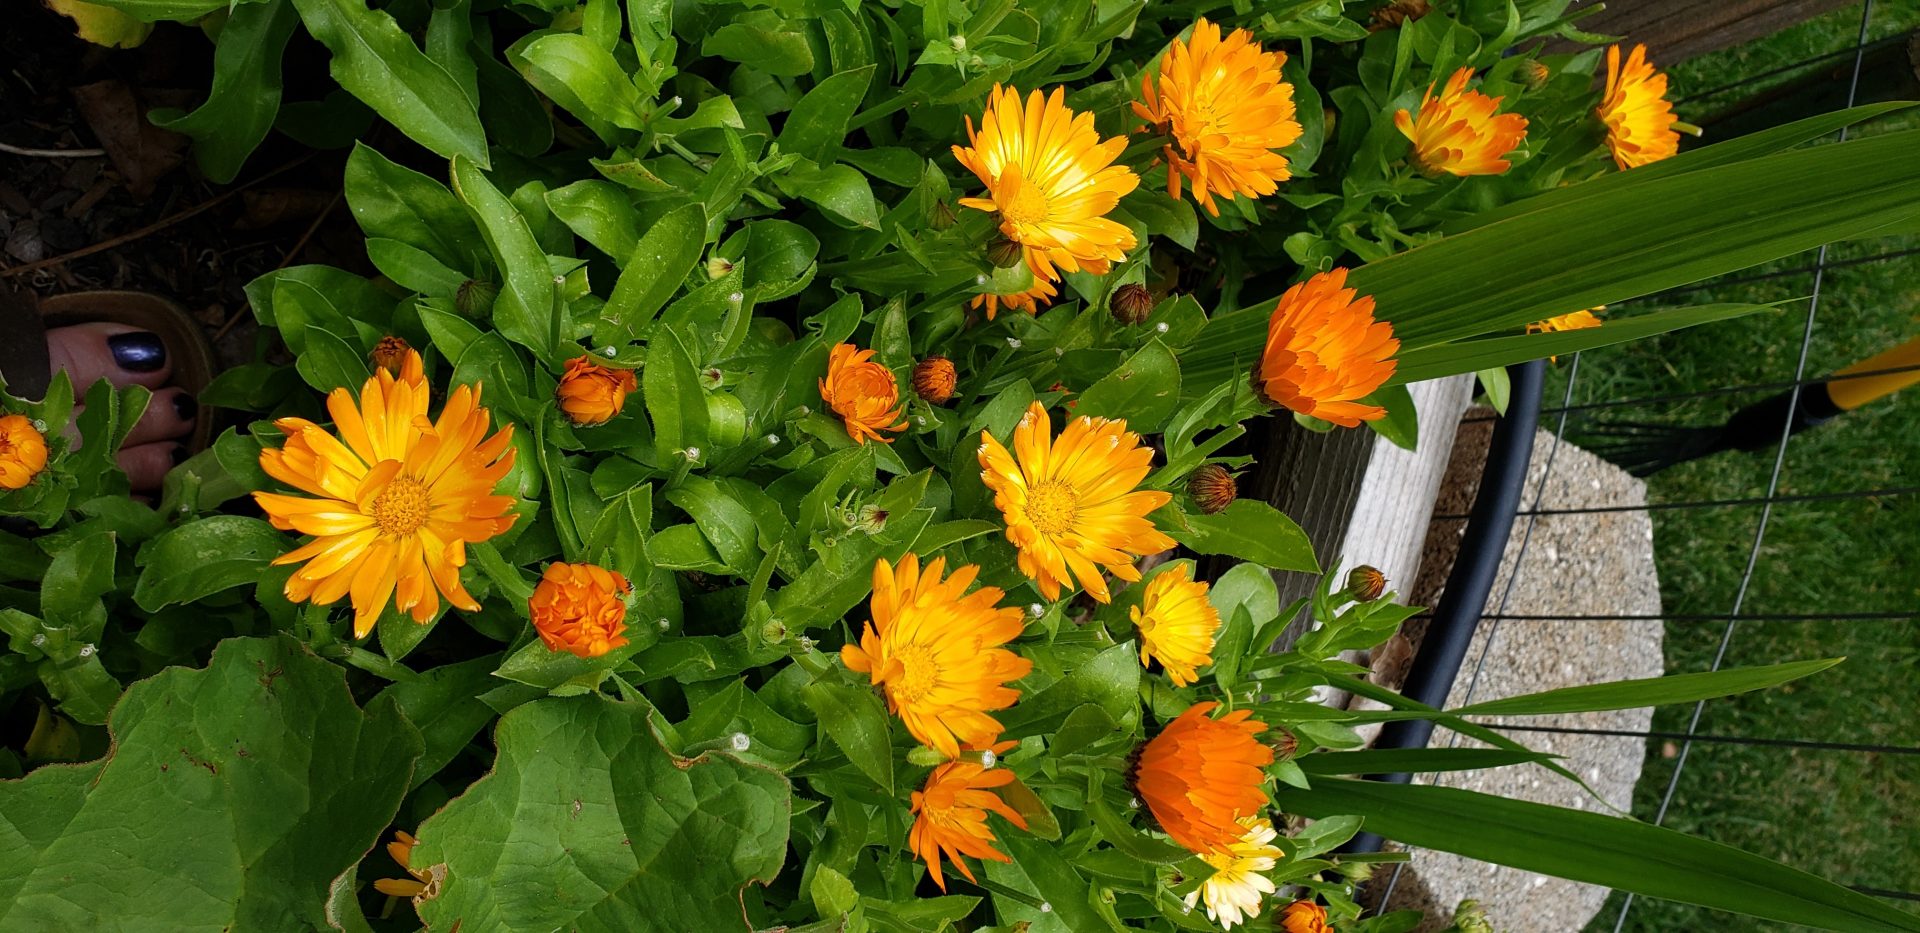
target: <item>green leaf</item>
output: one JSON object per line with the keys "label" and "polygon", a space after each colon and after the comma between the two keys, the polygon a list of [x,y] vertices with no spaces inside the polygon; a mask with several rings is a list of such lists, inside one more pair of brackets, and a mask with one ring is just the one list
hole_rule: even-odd
{"label": "green leaf", "polygon": [[506,281],[493,306],[493,320],[501,335],[534,351],[538,358],[550,362],[557,349],[561,313],[556,304],[553,275],[524,215],[486,178],[476,164],[458,156],[453,161],[454,192],[472,213],[497,266],[502,272]]}
{"label": "green leaf", "polygon": [[802,692],[805,701],[817,716],[820,725],[855,765],[889,795],[894,793],[894,758],[890,729],[890,716],[872,689],[826,682],[819,682],[807,685]]}
{"label": "green leaf", "polygon": [[[43,767],[21,780],[0,784],[0,928],[41,930],[92,929],[132,926],[148,929],[325,929],[328,885],[360,860],[393,818],[423,745],[391,699],[377,698],[363,710],[355,705],[341,668],[319,660],[290,638],[228,639],[217,648],[207,669],[170,668],[130,688],[112,713],[113,745],[104,762]],[[76,879],[84,879],[85,897],[75,897]]]}
{"label": "green leaf", "polygon": [[[656,460],[662,464],[685,462],[690,458],[683,451],[702,448],[707,442],[708,414],[695,362],[678,336],[668,328],[656,333],[648,347],[647,363],[642,373],[643,394],[648,413],[653,423]],[[695,458],[706,456],[703,450]]]}
{"label": "green leaf", "polygon": [[820,209],[839,226],[879,230],[880,211],[866,176],[850,166],[839,164],[815,167],[808,163],[802,164],[773,179],[783,193],[807,201]]}
{"label": "green leaf", "polygon": [[716,753],[677,759],[653,736],[644,704],[619,703],[597,695],[530,702],[503,715],[494,733],[498,754],[492,771],[421,826],[413,856],[415,868],[442,868],[445,877],[440,895],[418,906],[428,928],[520,929],[631,930],[639,917],[646,927],[681,930],[709,929],[718,917],[739,916],[742,887],[772,881],[785,859],[791,802],[789,785],[777,772]]}
{"label": "green leaf", "polygon": [[324,394],[336,388],[344,388],[357,391],[368,378],[368,366],[363,356],[344,340],[330,331],[316,325],[309,325],[305,330],[304,348],[296,358],[296,369],[310,386]]}
{"label": "green leaf", "polygon": [[461,752],[499,713],[479,699],[480,695],[501,686],[492,673],[501,660],[498,653],[458,663],[445,664],[422,673],[417,679],[393,684],[382,691],[381,697],[390,697],[407,719],[421,734],[425,751],[414,771],[409,789],[418,788]]}
{"label": "green leaf", "polygon": [[446,158],[463,157],[485,166],[488,158],[485,136],[476,107],[455,79],[423,53],[387,12],[369,9],[362,0],[292,0],[309,32],[332,52],[330,72],[335,81],[421,145]]}
{"label": "green leaf", "polygon": [[1395,383],[1384,386],[1366,398],[1366,402],[1384,407],[1387,413],[1381,418],[1365,422],[1368,428],[1402,449],[1410,451],[1416,450],[1418,435],[1417,410],[1409,391],[1401,384]]}
{"label": "green leaf", "polygon": [[116,542],[112,534],[97,532],[77,539],[54,553],[40,585],[40,607],[42,615],[48,622],[80,630],[84,640],[93,641],[98,639],[107,617],[100,598],[114,589]]}
{"label": "green leaf", "polygon": [[1025,695],[1013,707],[997,716],[1006,728],[1003,738],[1022,738],[1046,731],[1061,716],[1085,703],[1095,704],[1117,722],[1127,722],[1138,713],[1138,688],[1141,672],[1137,645],[1131,640],[1104,650],[1037,694]]}
{"label": "green leaf", "polygon": [[210,180],[223,184],[234,180],[247,158],[271,129],[281,101],[282,55],[299,18],[289,0],[268,0],[235,5],[216,41],[213,82],[206,102],[190,113],[156,110],[150,117],[156,125],[193,137],[195,162]]}
{"label": "green leaf", "polygon": [[571,112],[608,144],[615,145],[620,139],[615,127],[638,132],[645,127],[640,115],[641,101],[638,90],[611,53],[579,33],[551,33],[540,36],[517,51],[530,82],[561,106]]}
{"label": "green leaf", "polygon": [[140,551],[136,562],[144,568],[132,596],[141,609],[151,613],[169,605],[191,602],[231,587],[256,583],[273,558],[280,556],[289,542],[288,537],[264,521],[243,516],[215,515],[178,525],[147,544]]}
{"label": "green leaf", "polygon": [[1221,512],[1212,515],[1198,514],[1183,515],[1187,528],[1167,527],[1161,528],[1177,541],[1202,554],[1222,554],[1254,562],[1271,569],[1317,573],[1319,569],[1311,544],[1300,527],[1289,518],[1265,502],[1242,498],[1237,499]]}
{"label": "green leaf", "polygon": [[1281,787],[1275,795],[1276,807],[1311,818],[1339,815],[1361,815],[1368,830],[1413,846],[1450,852],[1474,859],[1648,896],[1690,903],[1785,923],[1870,933],[1920,930],[1920,919],[1869,897],[1798,870],[1731,847],[1634,820],[1501,798],[1447,787],[1404,785],[1329,778],[1316,781],[1311,791]]}
{"label": "green leaf", "polygon": [[1425,748],[1421,749],[1372,749],[1348,752],[1321,752],[1294,759],[1297,765],[1304,773],[1328,775],[1418,773],[1479,770],[1528,763],[1544,763],[1558,757],[1550,754],[1500,749],[1458,748]]}
{"label": "green leaf", "polygon": [[614,255],[625,262],[612,293],[602,311],[593,331],[598,344],[619,347],[639,338],[659,310],[677,292],[698,261],[704,244],[706,221],[702,206],[688,203],[670,211],[656,221],[627,253]]}
{"label": "green leaf", "polygon": [[1087,811],[1107,842],[1126,854],[1149,864],[1170,865],[1183,861],[1193,856],[1184,847],[1148,836],[1136,829],[1109,807],[1099,793],[1089,795],[1087,802]]}
{"label": "green leaf", "polygon": [[228,8],[226,0],[95,0],[101,5],[120,11],[144,22],[167,21],[191,22],[213,12]]}
{"label": "green leaf", "polygon": [[866,65],[830,76],[813,87],[791,110],[776,141],[782,153],[795,154],[821,165],[831,164],[837,157],[847,133],[849,122],[867,93],[876,65]]}
{"label": "green leaf", "polygon": [[1516,363],[1633,341],[1689,327],[1775,309],[1769,305],[1739,304],[1715,304],[1689,307],[1664,309],[1631,317],[1608,320],[1600,327],[1554,332],[1476,339],[1431,346],[1402,353],[1389,384],[1404,384],[1468,372],[1495,369]]}
{"label": "green leaf", "polygon": [[1086,389],[1079,397],[1073,412],[1076,416],[1104,417],[1124,419],[1129,429],[1144,435],[1157,432],[1176,408],[1180,397],[1180,373],[1178,363],[1172,352],[1157,338],[1149,341],[1118,367]]}
{"label": "green leaf", "polygon": [[743,572],[757,563],[760,557],[754,518],[748,507],[726,492],[718,483],[701,476],[689,475],[666,493],[667,500],[685,511],[690,515],[726,566],[737,572]]}
{"label": "green leaf", "polygon": [[771,30],[736,22],[723,26],[706,37],[700,50],[702,56],[717,56],[774,75],[790,77],[810,73],[815,63],[807,36],[799,32]]}
{"label": "green leaf", "polygon": [[397,240],[382,238],[368,238],[365,243],[368,257],[375,267],[397,285],[428,296],[453,298],[466,280],[465,276],[449,268],[431,254]]}
{"label": "green leaf", "polygon": [[476,259],[486,254],[486,246],[471,216],[446,186],[427,176],[396,164],[366,145],[357,143],[348,159],[344,174],[344,191],[353,216],[368,237],[392,239],[428,253],[447,266],[463,272],[471,270]]}
{"label": "green leaf", "polygon": [[1625,709],[1693,702],[1770,688],[1832,668],[1845,659],[1831,658],[1595,684],[1572,687],[1478,703],[1448,711],[1453,716],[1535,715]]}
{"label": "green leaf", "polygon": [[641,221],[628,196],[612,183],[591,179],[584,179],[546,193],[545,200],[550,210],[575,233],[609,256],[621,261],[632,255],[639,241]]}

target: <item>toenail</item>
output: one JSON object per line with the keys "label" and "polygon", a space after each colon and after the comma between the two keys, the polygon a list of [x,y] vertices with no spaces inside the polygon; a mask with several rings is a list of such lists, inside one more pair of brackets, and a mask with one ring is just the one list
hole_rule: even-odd
{"label": "toenail", "polygon": [[173,399],[173,406],[178,420],[185,422],[191,421],[196,417],[198,409],[198,402],[190,395],[183,392],[175,395]]}
{"label": "toenail", "polygon": [[140,331],[114,335],[107,338],[108,345],[117,364],[121,369],[131,372],[152,372],[161,369],[166,363],[166,351],[163,341],[156,333]]}
{"label": "toenail", "polygon": [[170,452],[171,462],[176,466],[186,461],[190,456],[186,448],[181,445],[175,445]]}

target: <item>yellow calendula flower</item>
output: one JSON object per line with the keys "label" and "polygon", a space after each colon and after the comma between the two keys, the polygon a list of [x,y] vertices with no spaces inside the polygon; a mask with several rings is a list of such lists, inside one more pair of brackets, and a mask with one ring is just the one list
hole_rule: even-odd
{"label": "yellow calendula flower", "polygon": [[282,418],[275,424],[287,437],[284,447],[264,449],[259,460],[265,473],[308,496],[255,492],[254,497],[275,527],[313,536],[315,540],[276,559],[274,565],[305,563],[284,585],[289,601],[329,604],[351,595],[356,639],[367,635],[388,602],[423,624],[439,609],[437,591],[456,607],[473,612],[480,607],[459,582],[467,544],[488,540],[513,526],[512,497],[492,494],[514,462],[510,426],[486,438],[490,417],[476,385],[455,387],[437,421],[428,422],[429,393],[418,353],[409,353],[398,378],[383,368],[364,384],[358,399],[341,387],[326,399],[338,436],[303,418]]}
{"label": "yellow calendula flower", "polygon": [[870,675],[871,683],[884,689],[889,705],[916,739],[950,758],[958,757],[961,746],[988,747],[1004,728],[989,712],[1010,707],[1021,692],[1005,685],[1029,674],[1032,663],[1004,647],[1021,633],[1024,624],[1019,607],[997,608],[1004,591],[990,586],[966,593],[980,571],[977,565],[962,565],[943,581],[945,558],[934,558],[922,568],[917,555],[908,552],[896,567],[882,558],[874,565],[870,605],[872,617],[858,643],[842,647],[841,656],[848,669]]}
{"label": "yellow calendula flower", "polygon": [[1127,166],[1111,164],[1127,147],[1124,136],[1101,141],[1091,113],[1075,113],[1064,105],[1065,88],[1056,88],[1049,97],[1034,90],[1023,104],[1018,90],[994,86],[978,131],[968,117],[969,146],[953,146],[954,156],[987,186],[987,197],[959,199],[961,205],[998,213],[1000,233],[1021,246],[1026,262],[1036,279],[1059,282],[1062,270],[1103,274],[1136,245],[1130,228],[1106,217],[1122,197],[1138,186],[1138,177]]}
{"label": "yellow calendula flower", "polygon": [[1502,100],[1466,88],[1474,69],[1462,67],[1452,75],[1438,98],[1431,84],[1422,97],[1417,120],[1408,110],[1399,110],[1394,117],[1395,126],[1413,145],[1413,160],[1425,173],[1461,176],[1503,174],[1511,165],[1505,157],[1525,138],[1528,121],[1518,114],[1497,112]]}
{"label": "yellow calendula flower", "polygon": [[1606,143],[1618,167],[1623,170],[1665,159],[1678,153],[1678,119],[1666,97],[1668,78],[1647,62],[1644,44],[1636,44],[1622,68],[1619,45],[1610,46],[1608,52],[1608,73],[1602,101],[1596,112],[1607,128]]}
{"label": "yellow calendula flower", "polygon": [[994,320],[999,310],[1003,308],[1024,312],[1031,315],[1036,314],[1057,296],[1057,289],[1047,280],[1036,275],[1033,285],[1024,291],[1005,295],[986,293],[976,295],[969,301],[969,307],[984,311],[988,321]]}
{"label": "yellow calendula flower", "polygon": [[0,416],[0,490],[15,490],[23,488],[45,469],[49,455],[45,437],[27,416],[18,413]]}
{"label": "yellow calendula flower", "polygon": [[1131,105],[1138,116],[1166,130],[1173,140],[1162,152],[1168,164],[1168,194],[1179,199],[1183,179],[1190,181],[1195,200],[1212,215],[1219,215],[1213,197],[1264,196],[1276,192],[1278,183],[1291,177],[1287,158],[1274,150],[1293,144],[1303,132],[1297,120],[1292,86],[1281,77],[1285,53],[1264,51],[1248,30],[1237,29],[1223,39],[1221,27],[1201,17],[1186,40],[1175,39],[1161,59],[1158,73],[1142,77],[1142,100]]}
{"label": "yellow calendula flower", "polygon": [[386,848],[391,858],[412,877],[405,879],[377,879],[373,884],[376,890],[390,896],[430,899],[437,891],[435,876],[428,872],[414,869],[411,864],[411,854],[418,841],[415,837],[404,831],[396,831],[394,841],[388,843]]}
{"label": "yellow calendula flower", "polygon": [[[975,761],[952,761],[934,768],[922,789],[911,793],[911,812],[916,818],[908,839],[913,852],[926,864],[930,878],[945,892],[946,886],[941,867],[942,857],[951,862],[971,882],[975,877],[962,856],[1009,863],[1010,858],[994,847],[995,836],[986,818],[989,813],[997,814],[1024,830],[1027,821],[993,790],[1016,780],[1013,772],[1005,768],[990,769]],[[1012,743],[994,747],[1003,750]]]}
{"label": "yellow calendula flower", "polygon": [[849,437],[862,444],[872,440],[890,444],[892,439],[881,435],[882,431],[904,431],[907,426],[902,416],[905,407],[899,404],[897,383],[893,374],[885,365],[872,360],[875,352],[842,343],[831,350],[827,375],[818,381],[822,400],[842,419]]}
{"label": "yellow calendula flower", "polygon": [[549,651],[566,651],[583,658],[598,657],[630,643],[625,636],[626,597],[632,586],[622,574],[595,565],[554,562],[547,566],[529,601],[531,621]]}
{"label": "yellow calendula flower", "polygon": [[1525,330],[1529,333],[1545,333],[1585,329],[1600,327],[1603,323],[1595,312],[1606,309],[1604,305],[1597,308],[1577,311],[1528,324]]}
{"label": "yellow calendula flower", "polygon": [[1268,818],[1248,816],[1237,821],[1246,831],[1226,852],[1204,854],[1203,858],[1215,871],[1198,890],[1188,893],[1185,902],[1189,909],[1204,898],[1208,917],[1226,929],[1259,916],[1263,896],[1274,893],[1275,885],[1261,873],[1271,870],[1282,856],[1282,851],[1272,843],[1277,834]]}
{"label": "yellow calendula flower", "polygon": [[1337,267],[1292,286],[1279,300],[1270,318],[1267,341],[1255,373],[1255,385],[1260,394],[1276,405],[1348,428],[1385,416],[1385,408],[1359,401],[1380,387],[1395,371],[1399,344],[1389,323],[1374,319],[1374,299],[1346,286],[1347,269]]}
{"label": "yellow calendula flower", "polygon": [[1008,540],[1018,548],[1018,565],[1048,600],[1059,598],[1063,583],[1079,582],[1093,598],[1104,604],[1112,600],[1102,569],[1130,582],[1141,579],[1133,558],[1171,548],[1176,542],[1155,528],[1146,516],[1172,499],[1170,492],[1135,489],[1150,471],[1153,452],[1120,420],[1085,417],[1072,419],[1056,440],[1045,407],[1035,401],[1013,431],[1013,453],[984,430],[979,454],[984,484],[995,493],[995,503],[1006,523]]}
{"label": "yellow calendula flower", "polygon": [[1140,605],[1130,609],[1130,615],[1139,632],[1141,663],[1159,660],[1175,687],[1183,687],[1197,680],[1197,668],[1212,663],[1211,655],[1222,620],[1208,598],[1209,585],[1191,580],[1186,564],[1176,564],[1155,576],[1147,584]]}

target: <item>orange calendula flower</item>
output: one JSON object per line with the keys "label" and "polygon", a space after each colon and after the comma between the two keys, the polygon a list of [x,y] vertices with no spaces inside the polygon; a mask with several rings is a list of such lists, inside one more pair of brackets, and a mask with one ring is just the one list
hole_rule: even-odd
{"label": "orange calendula flower", "polygon": [[435,879],[431,873],[414,869],[411,865],[411,853],[418,840],[404,831],[396,831],[394,841],[388,843],[386,848],[391,858],[412,877],[405,879],[379,879],[374,882],[375,889],[390,896],[399,897],[432,897]]}
{"label": "orange calendula flower", "polygon": [[1356,290],[1344,287],[1348,269],[1334,268],[1295,285],[1282,295],[1270,319],[1268,337],[1255,376],[1255,385],[1268,400],[1297,412],[1347,427],[1384,416],[1384,408],[1355,401],[1377,390],[1393,373],[1397,365],[1393,357],[1400,346],[1388,322],[1375,322],[1373,297],[1356,297]]}
{"label": "orange calendula flower", "polygon": [[34,427],[33,421],[25,415],[15,413],[0,416],[0,490],[17,490],[30,484],[36,476],[44,470],[48,461],[49,452],[44,434]]}
{"label": "orange calendula flower", "polygon": [[917,555],[908,552],[896,567],[883,559],[875,562],[870,603],[872,618],[857,644],[848,643],[840,652],[848,669],[869,675],[873,684],[884,689],[889,705],[916,739],[950,758],[958,757],[961,745],[985,747],[993,743],[1004,727],[988,713],[1012,706],[1021,692],[1005,685],[1029,674],[1032,663],[1003,647],[1021,633],[1024,621],[1018,607],[997,608],[1004,591],[990,586],[966,593],[978,574],[979,566],[961,565],[944,581],[945,558],[934,558],[922,569]]}
{"label": "orange calendula flower", "polygon": [[288,437],[283,447],[264,449],[259,460],[266,474],[313,497],[257,492],[254,497],[275,527],[314,536],[314,540],[274,560],[274,565],[305,563],[284,585],[289,601],[329,604],[351,595],[356,639],[367,635],[388,602],[423,624],[439,610],[437,591],[456,607],[473,612],[480,607],[459,582],[467,544],[488,540],[513,526],[512,497],[492,494],[514,462],[510,426],[486,438],[490,415],[480,404],[480,386],[457,386],[450,395],[438,420],[428,422],[429,390],[418,353],[409,353],[397,378],[383,368],[365,382],[358,399],[341,387],[326,399],[338,436],[303,418],[282,418],[275,425]]}
{"label": "orange calendula flower", "polygon": [[550,651],[567,651],[583,658],[597,657],[629,643],[625,636],[626,597],[632,586],[622,574],[593,565],[555,562],[547,566],[529,601],[532,623]]}
{"label": "orange calendula flower", "polygon": [[1159,573],[1148,582],[1140,605],[1130,609],[1130,616],[1139,631],[1141,664],[1158,659],[1175,687],[1183,687],[1197,680],[1197,668],[1212,663],[1211,655],[1222,620],[1208,598],[1209,585],[1191,580],[1186,563],[1181,563]]}
{"label": "orange calendula flower", "polygon": [[1610,46],[1608,52],[1608,74],[1602,101],[1596,112],[1607,128],[1606,143],[1618,167],[1623,170],[1662,160],[1676,154],[1679,140],[1678,119],[1665,97],[1669,80],[1646,60],[1644,44],[1637,44],[1632,50],[1625,65],[1621,67],[1619,45]]}
{"label": "orange calendula flower", "polygon": [[584,427],[601,425],[619,415],[629,394],[637,389],[637,380],[631,371],[602,366],[584,355],[568,360],[556,391],[557,403],[572,423]]}
{"label": "orange calendula flower", "polygon": [[1291,85],[1281,77],[1285,53],[1264,51],[1248,30],[1236,29],[1223,40],[1221,27],[1201,17],[1186,40],[1174,40],[1161,60],[1157,77],[1151,73],[1142,78],[1142,100],[1131,105],[1138,116],[1166,129],[1173,141],[1162,152],[1168,164],[1168,194],[1179,199],[1183,179],[1190,181],[1195,200],[1210,214],[1219,215],[1213,197],[1264,196],[1276,192],[1278,183],[1291,177],[1287,158],[1274,151],[1292,144],[1301,136]]}
{"label": "orange calendula flower", "polygon": [[1431,84],[1423,96],[1417,120],[1408,110],[1399,110],[1394,117],[1395,127],[1413,143],[1413,160],[1425,173],[1461,176],[1503,174],[1511,165],[1505,157],[1525,138],[1528,121],[1519,114],[1497,112],[1501,99],[1466,89],[1474,69],[1462,67],[1451,76],[1440,96],[1436,98]]}
{"label": "orange calendula flower", "polygon": [[924,787],[911,795],[911,811],[916,817],[909,839],[912,850],[927,866],[929,875],[943,891],[947,890],[941,868],[942,856],[952,863],[970,882],[976,879],[962,856],[1009,863],[1010,858],[993,847],[995,836],[986,819],[989,812],[998,814],[1023,830],[1028,827],[1024,818],[992,790],[1015,781],[1015,774],[1006,768],[988,769],[978,761],[960,760],[939,765],[929,775]]}
{"label": "orange calendula flower", "polygon": [[1230,852],[1205,854],[1202,859],[1216,870],[1198,889],[1187,894],[1185,902],[1190,909],[1204,897],[1208,917],[1227,929],[1259,915],[1262,896],[1275,892],[1275,884],[1261,873],[1272,869],[1282,856],[1282,850],[1272,844],[1277,835],[1269,820],[1263,817],[1241,817],[1238,822],[1245,832],[1230,848]]}
{"label": "orange calendula flower", "polygon": [[1250,719],[1250,710],[1237,710],[1215,720],[1209,714],[1219,703],[1210,701],[1194,704],[1142,747],[1134,773],[1134,788],[1168,837],[1197,854],[1231,854],[1246,830],[1238,822],[1242,817],[1255,816],[1269,804],[1263,769],[1273,762],[1273,751],[1253,737],[1267,728],[1264,723]]}
{"label": "orange calendula flower", "polygon": [[1605,306],[1597,308],[1577,311],[1529,324],[1526,328],[1527,333],[1545,333],[1602,327],[1603,322],[1594,312],[1604,310]]}
{"label": "orange calendula flower", "polygon": [[984,430],[979,454],[984,484],[995,493],[995,503],[1007,524],[1007,539],[1018,548],[1018,565],[1049,600],[1058,598],[1063,584],[1077,580],[1095,600],[1107,604],[1111,599],[1102,568],[1128,582],[1141,579],[1133,558],[1172,548],[1176,542],[1155,528],[1146,516],[1172,499],[1170,492],[1135,489],[1150,471],[1153,453],[1121,420],[1085,417],[1072,419],[1056,440],[1045,407],[1035,401],[1013,431],[1013,453]]}
{"label": "orange calendula flower", "polygon": [[907,425],[901,416],[905,408],[898,403],[898,390],[893,373],[883,364],[872,361],[875,350],[861,350],[850,344],[842,343],[832,348],[827,375],[819,381],[819,391],[824,402],[842,418],[849,436],[863,444],[873,440],[891,443],[880,431],[904,431]]}
{"label": "orange calendula flower", "polygon": [[1318,903],[1308,900],[1297,900],[1282,910],[1280,917],[1280,929],[1286,933],[1333,933],[1326,910]]}
{"label": "orange calendula flower", "polygon": [[987,293],[977,294],[969,301],[969,308],[983,309],[988,320],[994,320],[998,312],[1002,308],[1036,314],[1057,296],[1057,290],[1049,281],[1036,275],[1033,286],[1022,292],[1006,295]]}
{"label": "orange calendula flower", "polygon": [[977,133],[970,117],[966,120],[970,146],[953,146],[954,156],[988,187],[986,198],[960,198],[960,205],[998,213],[1000,233],[1022,246],[1025,259],[1036,280],[1060,281],[1060,270],[1103,274],[1136,245],[1130,228],[1105,216],[1138,184],[1138,177],[1127,166],[1111,164],[1127,148],[1124,136],[1100,141],[1092,113],[1075,113],[1064,105],[1065,88],[1056,88],[1049,97],[1034,90],[1023,104],[1018,90],[995,85]]}

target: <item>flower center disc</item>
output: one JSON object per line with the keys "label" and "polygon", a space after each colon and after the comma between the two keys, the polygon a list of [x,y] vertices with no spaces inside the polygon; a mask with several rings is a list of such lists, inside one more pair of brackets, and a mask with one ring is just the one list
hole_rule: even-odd
{"label": "flower center disc", "polygon": [[1060,535],[1071,528],[1077,515],[1078,493],[1070,484],[1059,480],[1049,480],[1033,487],[1027,498],[1025,509],[1028,519],[1038,531],[1048,535]]}
{"label": "flower center disc", "polygon": [[377,527],[385,534],[399,536],[411,534],[427,522],[429,505],[426,487],[416,479],[403,475],[396,476],[372,503],[372,516]]}
{"label": "flower center disc", "polygon": [[900,648],[895,657],[903,667],[903,675],[893,683],[891,690],[897,704],[914,704],[930,693],[937,681],[937,668],[930,649],[924,645],[909,644]]}
{"label": "flower center disc", "polygon": [[1022,181],[1016,183],[1015,189],[1009,198],[1000,205],[1002,214],[1007,221],[1017,225],[1036,225],[1044,222],[1049,217],[1049,202],[1044,192],[1037,186]]}

